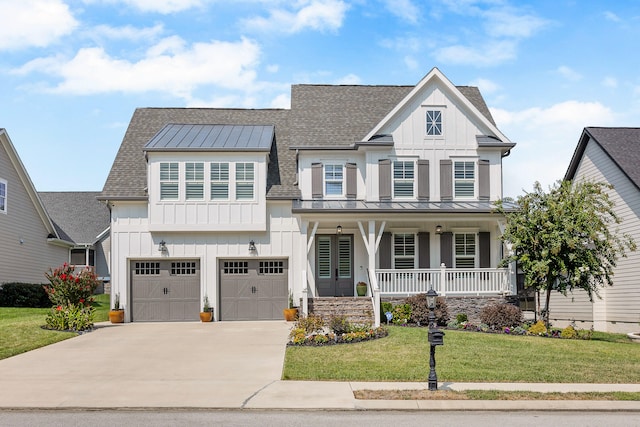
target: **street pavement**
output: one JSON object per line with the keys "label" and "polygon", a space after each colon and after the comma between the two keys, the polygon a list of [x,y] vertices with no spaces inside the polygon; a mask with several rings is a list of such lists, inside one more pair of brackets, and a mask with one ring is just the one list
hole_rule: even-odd
{"label": "street pavement", "polygon": [[[283,321],[267,322],[229,322],[131,323],[114,325],[102,323],[92,332],[0,361],[0,409],[100,409],[119,408],[142,409],[150,408],[267,409],[396,410],[540,410],[540,401],[416,400],[359,400],[354,398],[354,390],[404,389],[409,390],[428,389],[427,383],[281,381],[286,341],[291,325]],[[462,390],[479,389],[547,391],[640,391],[640,384],[545,384],[501,383],[439,383],[439,389]],[[543,410],[640,411],[640,402],[618,401],[544,401]]]}

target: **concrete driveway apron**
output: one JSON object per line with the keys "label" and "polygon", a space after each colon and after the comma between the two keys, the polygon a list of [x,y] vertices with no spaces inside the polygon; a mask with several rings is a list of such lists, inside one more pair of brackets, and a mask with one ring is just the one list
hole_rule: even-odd
{"label": "concrete driveway apron", "polygon": [[99,324],[95,331],[45,347],[0,361],[0,408],[68,408],[79,407],[110,408],[177,407],[242,408],[253,395],[281,378],[285,347],[290,325],[283,321],[268,322],[160,323]]}

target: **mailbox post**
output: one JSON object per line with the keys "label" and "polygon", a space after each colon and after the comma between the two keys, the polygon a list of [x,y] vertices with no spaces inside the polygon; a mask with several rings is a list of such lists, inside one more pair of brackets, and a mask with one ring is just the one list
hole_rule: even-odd
{"label": "mailbox post", "polygon": [[444,344],[444,337],[445,333],[437,328],[435,321],[435,313],[436,299],[438,295],[431,287],[427,293],[427,301],[429,309],[429,323],[428,340],[430,344],[430,370],[428,378],[428,387],[430,391],[437,391],[437,375],[435,369],[436,366],[435,353],[436,346]]}

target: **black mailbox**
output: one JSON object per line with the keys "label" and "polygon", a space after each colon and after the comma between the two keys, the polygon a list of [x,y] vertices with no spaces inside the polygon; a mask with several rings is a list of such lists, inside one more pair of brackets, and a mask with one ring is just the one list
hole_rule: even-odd
{"label": "black mailbox", "polygon": [[433,329],[435,330],[430,330],[428,333],[428,339],[429,343],[433,346],[442,345],[444,344],[444,337],[445,333],[442,331],[438,329]]}

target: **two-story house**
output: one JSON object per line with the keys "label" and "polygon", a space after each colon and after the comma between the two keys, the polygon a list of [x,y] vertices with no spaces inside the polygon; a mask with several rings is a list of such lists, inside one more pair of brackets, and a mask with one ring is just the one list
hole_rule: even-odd
{"label": "two-story house", "polygon": [[309,299],[324,297],[354,298],[356,282],[366,281],[376,323],[380,298],[426,292],[430,286],[444,296],[506,295],[515,293],[515,277],[510,270],[496,267],[502,258],[501,227],[503,218],[494,212],[492,202],[502,197],[502,160],[515,145],[498,130],[482,97],[476,87],[455,87],[438,69],[433,69],[415,86],[353,86],[293,85],[290,109],[250,109],[146,108],[135,111],[100,198],[111,206],[112,294],[119,293],[128,321],[195,320],[204,296],[212,302],[217,320],[280,319],[290,294],[306,314]]}

